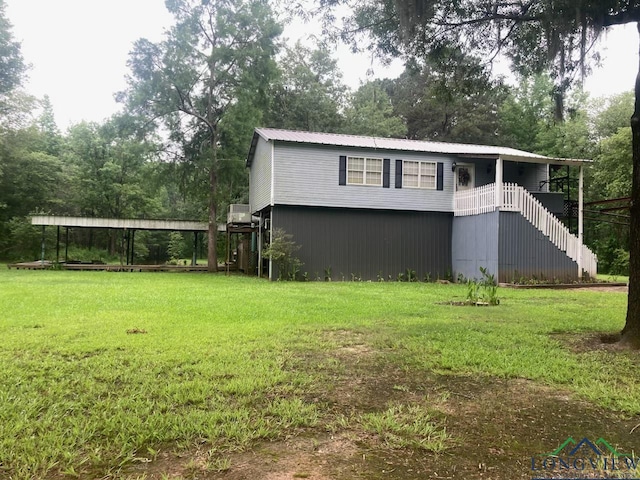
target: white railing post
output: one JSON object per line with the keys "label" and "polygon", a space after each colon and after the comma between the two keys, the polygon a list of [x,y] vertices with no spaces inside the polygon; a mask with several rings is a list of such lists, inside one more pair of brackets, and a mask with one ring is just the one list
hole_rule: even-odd
{"label": "white railing post", "polygon": [[501,157],[496,158],[495,175],[495,206],[497,210],[500,210],[502,206],[503,197],[503,161]]}
{"label": "white railing post", "polygon": [[[584,173],[582,163],[579,167],[579,181],[578,210],[578,237],[579,245],[582,246],[583,244],[583,200],[584,178]],[[579,248],[578,256],[577,260],[578,266],[578,275],[580,279],[582,277],[583,267],[583,248]]]}

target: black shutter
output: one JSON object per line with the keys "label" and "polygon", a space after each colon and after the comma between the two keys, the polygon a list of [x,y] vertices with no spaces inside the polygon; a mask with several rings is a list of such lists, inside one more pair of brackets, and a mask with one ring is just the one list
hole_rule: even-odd
{"label": "black shutter", "polygon": [[339,159],[339,185],[346,185],[347,175],[347,157],[345,156],[340,156]]}
{"label": "black shutter", "polygon": [[402,169],[403,161],[401,160],[396,160],[395,177],[395,188],[402,188]]}
{"label": "black shutter", "polygon": [[390,159],[383,159],[383,188],[389,188],[390,186]]}
{"label": "black shutter", "polygon": [[437,179],[436,177],[437,190],[441,190],[441,192],[444,188],[443,173],[444,169],[444,165],[442,162],[438,162],[437,165]]}

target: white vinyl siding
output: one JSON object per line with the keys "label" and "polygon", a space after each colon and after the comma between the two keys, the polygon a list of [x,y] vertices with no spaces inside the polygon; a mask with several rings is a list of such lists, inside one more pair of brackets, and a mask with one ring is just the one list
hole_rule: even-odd
{"label": "white vinyl siding", "polygon": [[249,183],[250,187],[250,205],[252,213],[256,213],[271,204],[272,186],[272,143],[259,138],[250,171]]}
{"label": "white vinyl siding", "polygon": [[359,185],[382,186],[382,181],[383,163],[382,159],[361,157],[347,157],[347,184],[352,185]]}
{"label": "white vinyl siding", "polygon": [[[402,152],[402,158],[394,151],[380,151],[373,152],[362,149],[347,149],[340,147],[284,143],[276,141],[274,164],[275,175],[274,198],[274,205],[293,205],[394,210],[430,211],[453,212],[453,174],[451,168],[453,158],[440,155],[426,154],[418,152]],[[444,162],[443,192],[433,189],[371,187],[363,184],[339,185],[340,156],[362,158],[390,158],[390,178],[395,180],[395,170],[396,160]],[[345,157],[345,183],[347,183],[347,170]],[[396,184],[392,181],[392,187]],[[384,170],[384,159],[382,163]]]}
{"label": "white vinyl siding", "polygon": [[436,162],[404,161],[403,164],[403,187],[410,188],[436,189],[437,181],[437,167]]}

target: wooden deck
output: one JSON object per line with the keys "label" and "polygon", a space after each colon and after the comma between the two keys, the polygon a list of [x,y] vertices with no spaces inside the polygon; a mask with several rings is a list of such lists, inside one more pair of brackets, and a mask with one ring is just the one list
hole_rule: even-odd
{"label": "wooden deck", "polygon": [[[207,272],[207,265],[201,265],[128,265],[106,264],[72,263],[60,263],[59,268],[65,270],[88,271],[102,271],[125,272],[150,272],[154,271],[171,272]],[[54,263],[47,261],[44,262],[37,261],[33,262],[24,262],[7,264],[8,268],[36,270],[49,269],[54,268]],[[225,266],[218,266],[218,271],[225,271]]]}

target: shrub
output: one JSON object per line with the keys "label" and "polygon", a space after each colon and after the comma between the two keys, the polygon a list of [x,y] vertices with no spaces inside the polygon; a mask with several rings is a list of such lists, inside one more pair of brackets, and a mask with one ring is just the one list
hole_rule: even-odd
{"label": "shrub", "polygon": [[264,251],[264,256],[274,262],[277,268],[279,280],[296,280],[303,263],[293,254],[301,248],[293,240],[293,236],[280,229],[274,229],[271,233],[271,241]]}

